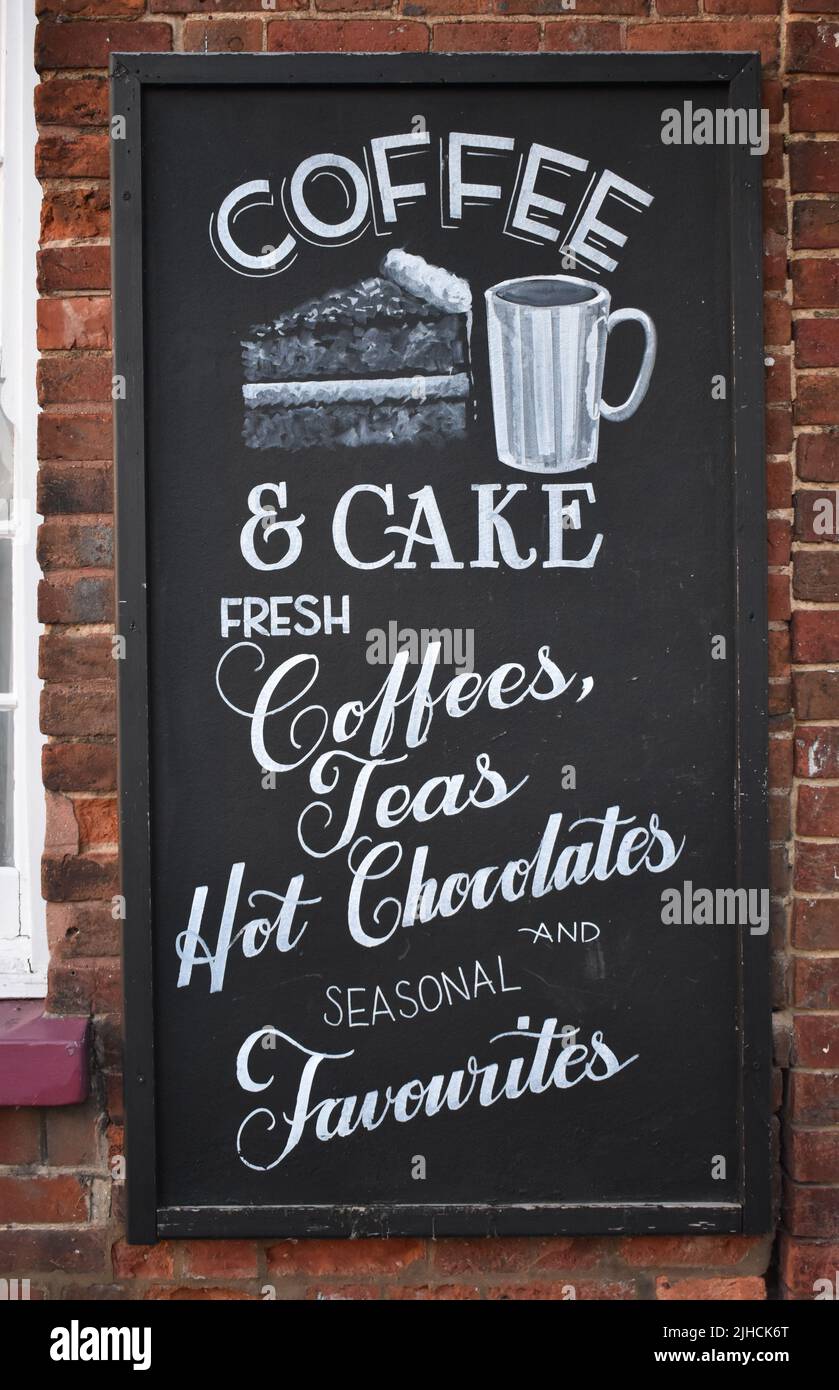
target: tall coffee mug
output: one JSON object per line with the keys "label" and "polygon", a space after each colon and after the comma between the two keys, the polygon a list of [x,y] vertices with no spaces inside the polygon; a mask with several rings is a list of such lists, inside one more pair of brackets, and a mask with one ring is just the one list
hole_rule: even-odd
{"label": "tall coffee mug", "polygon": [[[568,275],[511,279],[486,291],[490,369],[498,459],[512,467],[540,473],[563,472],[581,468],[597,460],[600,416],[615,422],[626,420],[637,410],[647,392],[656,357],[656,332],[652,320],[641,310],[626,308],[610,313],[610,293],[598,284]],[[611,407],[601,397],[607,341],[613,327],[630,320],[640,322],[645,334],[645,349],[636,383],[623,405]]]}

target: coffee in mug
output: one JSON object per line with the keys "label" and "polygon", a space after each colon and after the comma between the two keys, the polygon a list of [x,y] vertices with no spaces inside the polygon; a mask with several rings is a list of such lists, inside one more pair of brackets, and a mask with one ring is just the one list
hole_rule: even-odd
{"label": "coffee in mug", "polygon": [[[500,283],[486,291],[490,369],[497,452],[500,461],[514,468],[542,473],[565,472],[587,466],[597,458],[600,416],[617,423],[630,417],[640,405],[648,389],[656,354],[656,331],[652,321],[644,311],[627,308],[610,313],[610,293],[600,285],[569,275],[518,278]],[[614,326],[631,319],[640,323],[645,333],[645,348],[637,380],[625,403],[611,407],[601,397],[607,340]]]}

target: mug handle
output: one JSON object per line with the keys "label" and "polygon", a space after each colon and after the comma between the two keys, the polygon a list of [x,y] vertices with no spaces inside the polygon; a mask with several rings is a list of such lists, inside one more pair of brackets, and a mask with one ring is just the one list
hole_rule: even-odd
{"label": "mug handle", "polygon": [[636,321],[641,324],[645,335],[645,349],[637,380],[629,396],[621,406],[611,406],[601,399],[601,414],[603,418],[615,422],[623,421],[633,415],[642,402],[647,392],[655,362],[657,346],[657,336],[654,324],[650,317],[643,311],[631,308],[622,308],[610,314],[607,323],[607,335],[611,334],[613,328],[620,323],[628,321]]}

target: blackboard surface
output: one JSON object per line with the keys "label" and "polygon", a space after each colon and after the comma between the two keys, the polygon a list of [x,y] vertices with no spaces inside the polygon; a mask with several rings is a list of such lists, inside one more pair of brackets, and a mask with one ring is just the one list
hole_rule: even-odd
{"label": "blackboard surface", "polygon": [[[762,1229],[768,1224],[766,938],[759,928],[662,920],[664,892],[766,887],[759,161],[741,146],[662,143],[662,110],[758,106],[756,61],[747,55],[576,59],[115,58],[114,111],[126,117],[126,139],[114,139],[117,366],[127,385],[117,404],[122,827],[125,901],[130,1236]],[[640,399],[625,419],[597,421],[602,400]]]}

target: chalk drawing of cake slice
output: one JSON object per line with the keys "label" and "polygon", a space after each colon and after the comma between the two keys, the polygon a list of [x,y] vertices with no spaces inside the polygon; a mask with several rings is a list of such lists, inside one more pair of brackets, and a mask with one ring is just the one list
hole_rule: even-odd
{"label": "chalk drawing of cake slice", "polygon": [[467,281],[402,250],[390,250],[381,263],[380,274],[310,300],[286,312],[270,324],[254,326],[242,343],[244,374],[244,440],[250,448],[305,449],[412,443],[438,444],[464,434],[470,389],[469,353],[472,295]]}

